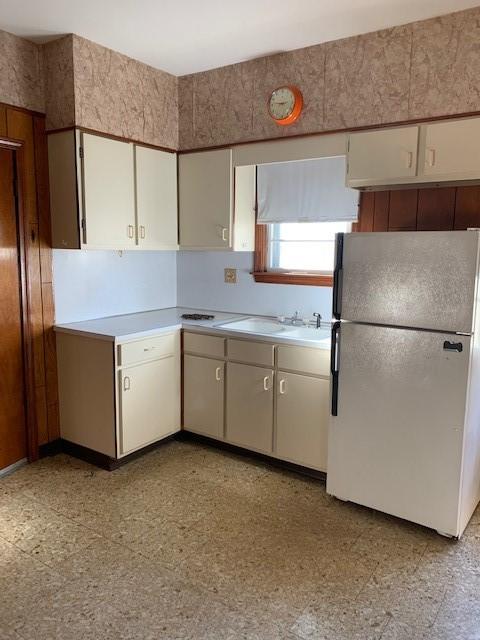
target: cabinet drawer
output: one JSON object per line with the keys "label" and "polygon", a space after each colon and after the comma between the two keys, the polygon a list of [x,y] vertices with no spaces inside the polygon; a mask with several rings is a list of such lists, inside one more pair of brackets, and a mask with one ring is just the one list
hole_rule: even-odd
{"label": "cabinet drawer", "polygon": [[176,345],[178,338],[177,334],[168,334],[166,335],[158,336],[119,345],[118,352],[119,365],[123,366],[175,354],[176,350]]}
{"label": "cabinet drawer", "polygon": [[317,375],[326,376],[330,376],[330,350],[326,349],[314,349],[301,347],[285,346],[278,346],[278,352],[277,365],[279,369],[284,369]]}
{"label": "cabinet drawer", "polygon": [[183,350],[186,352],[202,355],[220,358],[224,358],[224,338],[196,333],[192,333],[184,332],[183,341]]}
{"label": "cabinet drawer", "polygon": [[274,363],[274,345],[242,340],[229,339],[227,342],[227,351],[229,359],[239,361],[245,363],[255,364],[265,366],[272,367]]}

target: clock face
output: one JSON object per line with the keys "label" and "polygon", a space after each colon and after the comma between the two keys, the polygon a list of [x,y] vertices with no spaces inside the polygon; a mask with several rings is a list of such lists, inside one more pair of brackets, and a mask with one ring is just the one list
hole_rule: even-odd
{"label": "clock face", "polygon": [[297,120],[301,112],[303,104],[303,100],[301,92],[295,86],[284,86],[276,89],[271,93],[268,106],[270,114],[277,124],[284,125],[291,124]]}

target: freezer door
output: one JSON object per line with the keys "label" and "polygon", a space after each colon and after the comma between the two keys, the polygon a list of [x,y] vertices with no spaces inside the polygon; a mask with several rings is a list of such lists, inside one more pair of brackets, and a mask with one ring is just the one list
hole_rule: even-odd
{"label": "freezer door", "polygon": [[435,529],[451,535],[457,535],[463,429],[471,337],[448,334],[346,323],[341,324],[338,356],[338,416],[330,418],[327,487],[328,493]]}
{"label": "freezer door", "polygon": [[343,260],[341,276],[341,317],[346,320],[370,323],[468,333],[472,332],[477,265],[478,231],[459,231],[455,232],[415,232],[357,233],[345,234],[343,242]]}

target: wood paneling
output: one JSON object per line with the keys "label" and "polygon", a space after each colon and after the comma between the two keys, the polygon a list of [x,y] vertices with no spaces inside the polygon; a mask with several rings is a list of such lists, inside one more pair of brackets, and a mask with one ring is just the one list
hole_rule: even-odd
{"label": "wood paneling", "polygon": [[386,191],[380,191],[374,193],[374,215],[373,232],[383,232],[388,230],[389,208],[390,192]]}
{"label": "wood paneling", "polygon": [[455,208],[455,187],[446,187],[444,188],[420,189],[418,196],[417,230],[421,231],[434,230],[453,230],[454,226]]}
{"label": "wood paneling", "polygon": [[[2,113],[6,130],[3,134],[23,143],[22,152],[21,175],[24,240],[29,320],[33,357],[28,368],[29,379],[33,378],[34,393],[30,402],[35,405],[35,432],[38,436],[39,443],[43,444],[59,437],[57,376],[55,338],[53,330],[54,316],[54,307],[52,287],[51,242],[49,201],[47,146],[44,117],[24,109],[0,105],[0,133],[2,125]],[[35,451],[30,457],[35,457]]]}
{"label": "wood paneling", "polygon": [[455,214],[454,229],[480,228],[480,186],[465,186],[457,188],[455,208]]}
{"label": "wood paneling", "polygon": [[417,225],[417,214],[418,190],[414,189],[390,191],[389,219],[388,230],[400,230],[415,229]]}
{"label": "wood paneling", "polygon": [[2,105],[0,105],[0,136],[6,136],[7,134],[6,112],[6,107]]}
{"label": "wood paneling", "polygon": [[0,149],[0,327],[0,469],[8,466],[25,457],[27,452],[25,401],[26,403],[23,355],[21,281],[19,268],[20,258],[18,242],[17,215],[15,203],[14,174],[14,152],[6,149]]}
{"label": "wood paneling", "polygon": [[[468,228],[480,228],[480,186],[460,186],[405,190],[396,190],[388,192],[362,192],[360,200],[359,219],[354,226],[353,231],[367,232],[379,229],[379,224],[375,225],[375,213],[380,209],[383,223],[386,215],[388,222],[388,227],[381,230],[388,231],[464,230]],[[388,210],[386,214],[384,210],[386,199],[385,194],[389,194],[388,203]],[[383,205],[379,208],[377,204],[378,199]]]}
{"label": "wood paneling", "polygon": [[24,196],[23,200],[26,217],[26,221],[33,223],[38,223],[35,166],[35,154],[33,128],[33,119],[30,113],[11,108],[7,108],[7,134],[9,138],[20,140],[24,143]]}

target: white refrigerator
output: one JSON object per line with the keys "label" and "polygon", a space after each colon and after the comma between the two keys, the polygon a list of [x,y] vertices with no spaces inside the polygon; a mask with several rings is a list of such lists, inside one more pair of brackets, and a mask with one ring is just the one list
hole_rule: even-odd
{"label": "white refrigerator", "polygon": [[351,501],[432,528],[445,535],[460,537],[480,499],[480,320],[478,311],[479,253],[479,231],[353,233],[337,235],[333,303],[331,413],[328,454],[327,492],[343,500]]}

